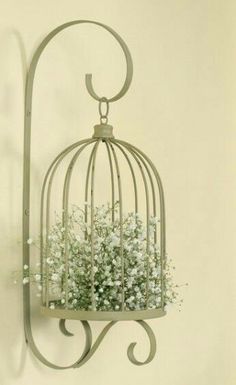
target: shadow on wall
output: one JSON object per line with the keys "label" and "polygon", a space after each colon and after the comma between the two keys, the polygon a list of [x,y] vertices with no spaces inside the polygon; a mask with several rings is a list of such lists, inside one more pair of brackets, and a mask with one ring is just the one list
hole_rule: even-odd
{"label": "shadow on wall", "polygon": [[[1,312],[0,338],[1,342],[0,346],[1,352],[1,369],[6,370],[7,374],[6,378],[10,377],[18,377],[23,370],[26,356],[26,347],[23,334],[22,312],[22,296],[18,286],[16,288],[11,280],[11,273],[15,270],[20,270],[21,266],[21,233],[22,227],[21,223],[22,193],[22,187],[23,143],[22,139],[23,129],[23,119],[24,91],[27,68],[26,52],[21,34],[15,30],[6,29],[1,33],[0,40],[0,44],[2,55],[0,63],[0,120],[1,132],[0,148],[1,160],[0,164],[1,182],[1,190],[0,209],[2,214],[0,235],[1,247],[0,284],[1,288],[0,292]],[[19,327],[22,331],[19,335]]]}

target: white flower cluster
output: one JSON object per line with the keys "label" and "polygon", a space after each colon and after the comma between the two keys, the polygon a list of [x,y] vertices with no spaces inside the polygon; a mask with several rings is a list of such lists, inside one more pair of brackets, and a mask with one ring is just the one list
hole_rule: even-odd
{"label": "white flower cluster", "polygon": [[[66,299],[65,286],[65,237],[67,237],[68,257],[68,305],[70,309],[116,311],[122,310],[122,290],[124,286],[124,310],[137,310],[159,308],[161,303],[161,278],[160,255],[158,245],[154,243],[154,234],[156,230],[158,219],[151,216],[149,223],[150,243],[147,251],[147,230],[139,214],[132,212],[123,217],[122,227],[123,239],[122,245],[120,236],[121,226],[119,218],[112,221],[111,216],[112,209],[108,206],[104,206],[94,208],[94,223],[93,234],[91,234],[91,224],[85,223],[83,210],[74,205],[72,212],[68,217],[68,234],[65,236],[65,229],[61,220],[58,220],[51,230],[48,240],[48,249],[46,262],[48,266],[51,295],[59,300],[52,303],[63,307]],[[175,294],[169,282],[163,282],[168,289],[166,300],[170,301]],[[171,278],[169,274],[163,272],[164,281],[167,277]],[[122,276],[122,252],[124,261]],[[92,257],[91,242],[93,242],[93,259]],[[113,210],[118,211],[118,202]]]}
{"label": "white flower cluster", "polygon": [[[77,206],[73,206],[72,210],[67,219],[67,232],[61,219],[57,218],[56,223],[51,229],[48,238],[47,254],[45,249],[44,251],[48,274],[51,304],[50,308],[64,307],[68,296],[68,308],[77,310],[122,311],[122,298],[124,302],[123,310],[133,310],[154,309],[160,307],[162,290],[161,281],[163,281],[163,292],[165,304],[175,301],[176,295],[169,267],[164,260],[165,269],[161,277],[161,263],[159,247],[155,242],[155,233],[158,227],[158,219],[154,217],[150,218],[148,226],[149,236],[149,244],[147,249],[147,229],[139,214],[132,212],[124,215],[121,225],[118,213],[119,203],[117,202],[114,208],[104,205],[94,208],[94,221],[93,232],[89,222],[85,223],[85,212]],[[66,272],[65,261],[65,246],[68,251],[68,277],[67,284],[68,291],[66,296],[65,276]],[[112,210],[116,218],[112,221]],[[45,275],[40,280],[45,282]],[[93,253],[90,245],[93,244]],[[88,213],[91,208],[87,206]],[[123,240],[121,243],[121,230]]]}

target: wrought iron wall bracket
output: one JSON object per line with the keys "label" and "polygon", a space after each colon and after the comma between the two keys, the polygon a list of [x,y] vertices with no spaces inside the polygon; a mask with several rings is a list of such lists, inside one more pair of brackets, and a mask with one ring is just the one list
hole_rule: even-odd
{"label": "wrought iron wall bracket", "polygon": [[[107,104],[107,113],[108,111],[108,103],[115,101],[122,97],[127,91],[131,83],[133,70],[132,59],[127,46],[121,37],[111,28],[101,23],[87,20],[76,20],[64,24],[58,27],[48,34],[41,43],[35,53],[32,59],[27,76],[25,94],[25,112],[24,135],[24,164],[23,187],[23,266],[26,265],[30,266],[30,251],[28,243],[30,227],[30,167],[31,133],[32,102],[33,86],[35,73],[38,62],[41,55],[48,43],[61,31],[71,26],[85,23],[94,24],[103,28],[113,35],[120,45],[124,53],[126,60],[126,69],[127,71],[125,81],[120,91],[114,96],[109,99],[98,96],[93,87],[91,74],[86,74],[85,79],[86,87],[89,93],[95,100],[99,101],[99,110],[103,101]],[[41,362],[49,367],[56,369],[78,368],[89,360],[95,352],[110,329],[117,321],[110,321],[104,328],[92,345],[92,335],[91,328],[88,321],[83,320],[81,321],[85,334],[85,346],[83,352],[78,360],[71,365],[63,367],[54,364],[49,361],[41,354],[36,345],[32,333],[31,322],[30,299],[30,283],[23,286],[24,327],[26,341],[34,354]],[[127,352],[129,360],[136,365],[144,365],[152,360],[156,351],[156,342],[154,334],[146,322],[142,320],[136,320],[140,326],[142,326],[146,332],[150,343],[150,351],[146,360],[142,362],[137,360],[134,355],[134,350],[136,343],[131,343],[128,348]],[[65,325],[66,319],[60,319],[59,324],[61,332],[66,336],[74,336],[67,329]],[[107,118],[100,110],[101,120]]]}

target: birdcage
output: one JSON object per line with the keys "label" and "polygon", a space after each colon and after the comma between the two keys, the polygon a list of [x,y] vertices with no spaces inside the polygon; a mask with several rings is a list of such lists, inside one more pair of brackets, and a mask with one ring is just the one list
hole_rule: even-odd
{"label": "birdcage", "polygon": [[[46,174],[43,185],[41,201],[41,259],[43,283],[42,313],[50,316],[68,319],[93,320],[137,320],[164,316],[164,247],[165,241],[163,192],[159,176],[152,162],[143,152],[126,142],[114,138],[112,126],[103,123],[95,126],[93,137],[73,144],[60,153],[53,161]],[[99,197],[96,204],[96,195],[99,183]],[[96,172],[100,176],[96,180]]]}
{"label": "birdcage", "polygon": [[[37,358],[47,366],[57,369],[75,368],[81,366],[93,355],[107,332],[119,320],[135,320],[146,330],[150,343],[150,352],[148,358],[142,362],[136,359],[133,352],[136,343],[129,344],[128,355],[131,362],[137,365],[145,364],[151,361],[155,355],[156,345],[154,333],[144,320],[165,315],[165,217],[163,189],[159,175],[153,163],[141,150],[125,141],[117,139],[118,128],[113,136],[113,128],[108,122],[109,105],[124,95],[129,88],[132,78],[132,59],[126,44],[116,32],[109,27],[97,22],[78,20],[61,25],[50,33],[41,43],[34,55],[27,75],[25,113],[23,220],[23,265],[30,265],[30,248],[28,243],[30,228],[30,141],[33,81],[37,64],[41,54],[50,40],[62,30],[75,24],[90,23],[103,27],[115,37],[125,54],[127,70],[125,82],[119,93],[110,99],[98,96],[93,89],[91,73],[86,75],[86,86],[90,95],[99,102],[100,123],[95,126],[90,138],[73,143],[56,156],[47,170],[42,186],[40,216],[40,248],[41,312],[46,316],[58,318],[60,329],[67,336],[72,335],[65,326],[66,320],[71,319],[81,320],[86,336],[85,348],[80,358],[73,364],[67,367],[61,367],[50,362],[39,352],[32,335],[30,316],[30,284],[23,287],[24,309],[24,322],[26,339]],[[91,328],[88,321],[110,321],[98,337],[93,346]]]}

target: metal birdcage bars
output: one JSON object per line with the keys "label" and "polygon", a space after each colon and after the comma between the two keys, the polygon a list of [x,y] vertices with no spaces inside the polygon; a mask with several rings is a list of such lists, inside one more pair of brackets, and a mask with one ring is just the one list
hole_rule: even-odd
{"label": "metal birdcage bars", "polygon": [[[121,320],[132,319],[136,320],[159,317],[165,314],[164,309],[164,295],[163,271],[165,251],[164,207],[163,196],[163,192],[160,178],[154,165],[146,155],[135,147],[126,142],[114,139],[114,137],[106,138],[99,136],[98,137],[81,141],[70,146],[57,156],[50,166],[46,174],[43,184],[41,202],[41,257],[42,275],[47,277],[43,292],[42,303],[42,312],[53,317],[78,319],[85,320]],[[67,236],[68,238],[68,225],[67,221],[69,206],[69,198],[70,184],[74,168],[78,160],[81,153],[90,147],[92,147],[89,158],[86,175],[85,194],[84,202],[88,201],[90,183],[90,195],[91,203],[90,207],[91,233],[91,303],[94,308],[94,276],[93,272],[94,252],[94,242],[93,238],[94,226],[94,200],[95,190],[94,177],[96,166],[96,156],[99,146],[103,146],[107,152],[111,178],[111,207],[114,207],[116,199],[115,194],[114,179],[117,178],[118,190],[120,233],[120,254],[122,262],[121,272],[122,278],[122,302],[121,307],[122,311],[98,311],[95,309],[88,311],[83,310],[74,312],[68,309],[68,260],[69,258]],[[150,236],[149,232],[150,208],[152,202],[152,213],[155,218],[157,214],[156,205],[156,200],[159,196],[160,206],[160,239],[161,281],[161,301],[159,309],[148,309],[149,280],[148,273],[149,266],[147,261],[147,269],[146,292],[147,302],[145,310],[135,311],[125,311],[124,290],[124,281],[125,273],[124,266],[122,222],[123,210],[122,181],[116,149],[122,154],[127,163],[132,178],[134,195],[134,207],[135,213],[138,213],[138,190],[134,168],[129,157],[133,158],[141,174],[144,186],[146,205],[146,232],[147,256],[149,252]],[[51,310],[49,307],[50,302],[49,293],[48,265],[44,262],[48,257],[48,239],[50,228],[50,212],[51,190],[55,174],[64,158],[70,155],[75,150],[76,150],[67,167],[65,174],[63,186],[63,202],[62,206],[63,216],[63,222],[65,229],[65,247],[64,260],[66,269],[65,276],[65,285],[66,297],[65,306]],[[85,204],[85,223],[88,219],[88,206]],[[157,243],[157,231],[154,232],[154,243]],[[46,232],[45,237],[43,235],[45,221]],[[147,177],[151,188],[151,200],[150,194]],[[112,210],[112,221],[114,221],[114,210]],[[43,254],[46,249],[46,255]],[[102,124],[100,128],[104,128]]]}

